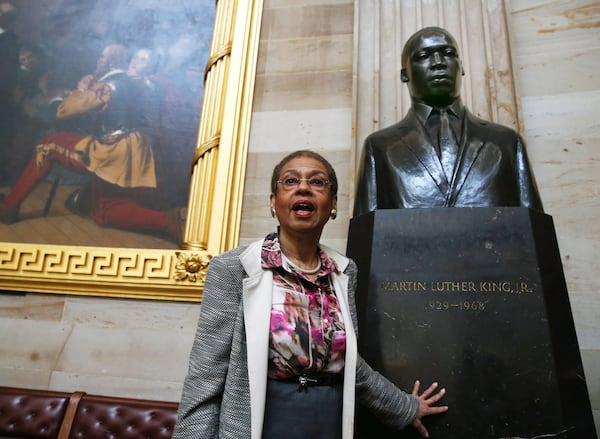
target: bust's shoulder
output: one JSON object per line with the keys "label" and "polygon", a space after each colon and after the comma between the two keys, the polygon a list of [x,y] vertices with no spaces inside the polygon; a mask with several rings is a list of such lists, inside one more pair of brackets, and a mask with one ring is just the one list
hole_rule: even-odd
{"label": "bust's shoulder", "polygon": [[493,133],[493,135],[503,135],[513,137],[519,136],[519,133],[511,127],[483,119],[475,115],[468,110],[465,110],[465,116],[472,126],[476,126],[481,128],[485,132]]}
{"label": "bust's shoulder", "polygon": [[410,133],[415,127],[415,121],[414,116],[409,113],[404,118],[397,122],[373,132],[366,137],[365,142],[377,145],[384,141],[385,145],[390,139],[399,139]]}

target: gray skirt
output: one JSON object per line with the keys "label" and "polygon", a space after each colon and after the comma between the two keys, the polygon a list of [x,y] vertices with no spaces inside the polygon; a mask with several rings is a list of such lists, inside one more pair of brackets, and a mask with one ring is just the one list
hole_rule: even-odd
{"label": "gray skirt", "polygon": [[299,393],[297,383],[268,379],[267,386],[266,403],[262,439],[341,439],[343,384],[337,384],[325,386],[310,386]]}

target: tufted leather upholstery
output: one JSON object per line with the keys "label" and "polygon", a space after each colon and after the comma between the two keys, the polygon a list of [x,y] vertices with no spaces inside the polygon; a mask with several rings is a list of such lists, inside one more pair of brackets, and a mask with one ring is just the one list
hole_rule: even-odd
{"label": "tufted leather upholstery", "polygon": [[70,394],[69,393],[0,387],[0,436],[5,437],[36,439],[53,439],[57,437],[60,426],[64,417]]}
{"label": "tufted leather upholstery", "polygon": [[68,439],[79,439],[167,439],[171,438],[176,420],[178,404],[173,402],[155,401],[88,395],[84,395],[79,402]]}
{"label": "tufted leather upholstery", "polygon": [[49,439],[170,439],[176,422],[178,403],[170,402],[91,395],[81,392],[68,393],[42,390],[34,390],[5,387],[0,387],[0,439],[10,438]]}

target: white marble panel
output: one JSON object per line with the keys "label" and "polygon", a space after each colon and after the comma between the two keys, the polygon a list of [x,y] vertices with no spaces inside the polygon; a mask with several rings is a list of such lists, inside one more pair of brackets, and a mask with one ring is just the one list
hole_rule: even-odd
{"label": "white marble panel", "polygon": [[[600,374],[596,371],[600,370],[600,350],[582,350],[581,354],[588,391],[592,407],[600,407]],[[600,410],[593,410],[593,413],[597,432],[600,433]]]}
{"label": "white marble panel", "polygon": [[292,6],[271,8],[266,5],[263,11],[260,40],[271,40],[301,38],[309,38],[342,34],[352,35],[354,5],[352,0],[344,3],[329,4],[321,1],[318,5],[312,4],[305,5],[303,1],[297,1]]}
{"label": "white marble panel", "polygon": [[[600,108],[600,90],[592,92],[571,93],[553,96],[532,96],[523,98],[523,110],[529,154],[538,183],[546,211],[556,217],[559,240],[570,240],[582,235],[595,240],[600,239],[599,225],[597,219],[600,214],[600,182],[598,178],[600,166],[600,151],[597,146],[600,138],[600,122],[591,112],[581,111],[581,108]],[[581,252],[592,243],[584,243]],[[596,262],[600,256],[596,251]]]}
{"label": "white marble panel", "polygon": [[600,406],[600,375],[596,374],[589,374],[588,371],[599,370],[600,368],[600,350],[584,350],[581,351],[582,356],[582,360],[586,374],[586,379],[588,386],[588,390],[590,394],[593,405]]}
{"label": "white marble panel", "polygon": [[[577,334],[578,342],[580,349],[593,350],[598,350],[598,313],[597,311],[600,307],[600,299],[596,291],[592,290],[584,290],[580,292],[573,292],[574,288],[569,294],[570,302],[575,324]],[[590,369],[591,375],[600,378],[600,368],[594,370]],[[596,396],[600,399],[600,393]]]}
{"label": "white marble panel", "polygon": [[600,47],[597,41],[591,41],[585,42],[586,33],[580,31],[573,41],[557,38],[556,43],[550,42],[554,50],[546,50],[543,44],[537,44],[526,41],[523,49],[518,58],[522,73],[519,77],[519,85],[522,96],[556,94],[587,90],[597,90],[599,80],[597,70],[600,59]]}
{"label": "white marble panel", "polygon": [[351,140],[352,126],[352,112],[350,108],[314,110],[254,112],[252,116],[252,126],[250,136],[250,149],[251,153],[266,152],[290,152],[300,149],[312,149],[318,152],[325,150],[338,150],[349,149]]}
{"label": "white marble panel", "polygon": [[51,372],[47,369],[33,369],[20,367],[18,368],[9,366],[11,365],[3,362],[4,366],[0,368],[0,386],[15,387],[38,389],[47,389],[50,381]]}
{"label": "white marble panel", "polygon": [[77,391],[84,391],[91,394],[111,396],[116,396],[145,399],[180,402],[183,380],[169,381],[165,381],[160,377],[156,377],[152,379],[142,379],[119,376],[112,376],[96,374],[82,374],[76,373],[54,372],[51,377],[49,390],[66,391],[70,392]]}
{"label": "white marble panel", "polygon": [[6,293],[0,294],[0,317],[17,319],[51,321],[60,321],[62,316],[66,296],[35,294],[22,294],[18,293],[14,294]]}
{"label": "white marble panel", "polygon": [[66,300],[63,321],[74,324],[126,329],[149,328],[156,330],[163,329],[185,333],[195,332],[201,304],[178,303],[158,301],[152,301],[117,299],[95,299],[76,297],[70,297]]}
{"label": "white marble panel", "polygon": [[353,40],[350,34],[313,38],[304,38],[268,41],[260,45],[257,69],[257,75],[266,73],[270,75],[304,72],[321,72],[340,70],[349,72],[352,68],[352,52]]}
{"label": "white marble panel", "polygon": [[[354,0],[302,0],[301,4],[304,6],[316,6],[329,5],[352,4]],[[265,8],[270,8],[293,7],[298,6],[299,2],[298,0],[264,0]]]}
{"label": "white marble panel", "polygon": [[281,75],[275,74],[258,75],[256,79],[253,109],[256,112],[285,111],[300,111],[308,109],[312,109],[316,111],[326,109],[351,108],[352,90],[351,86],[352,74],[350,70],[335,70],[328,72],[300,72]]}
{"label": "white marble panel", "polygon": [[155,330],[142,330],[126,328],[107,328],[91,326],[74,325],[72,333],[65,345],[57,362],[56,371],[86,375],[108,376],[154,380],[159,379],[169,381],[182,381],[186,374],[194,334],[177,331]]}
{"label": "white marble panel", "polygon": [[55,365],[62,348],[70,333],[70,326],[57,322],[23,320],[7,318],[0,318],[0,359],[2,366],[20,369],[52,370]]}
{"label": "white marble panel", "polygon": [[596,138],[600,137],[600,121],[594,111],[586,110],[600,108],[600,90],[587,91],[539,96],[528,96],[522,98],[523,117],[528,138],[541,136],[546,137],[569,138],[579,138],[583,135]]}
{"label": "white marble panel", "polygon": [[518,62],[521,67],[520,86],[522,95],[556,94],[573,91],[597,90],[599,78],[597,72],[598,61],[600,56],[600,34],[598,30],[598,19],[600,15],[600,4],[593,0],[552,1],[514,0],[510,3],[512,7],[512,23],[514,30]]}

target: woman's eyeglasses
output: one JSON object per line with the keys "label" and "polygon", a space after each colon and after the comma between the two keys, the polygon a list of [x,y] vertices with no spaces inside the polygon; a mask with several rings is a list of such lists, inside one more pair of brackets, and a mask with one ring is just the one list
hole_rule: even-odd
{"label": "woman's eyeglasses", "polygon": [[329,180],[317,177],[307,178],[288,177],[283,179],[277,180],[277,184],[281,184],[285,190],[290,190],[298,188],[302,181],[308,182],[307,183],[311,189],[319,191],[323,191],[330,184]]}

